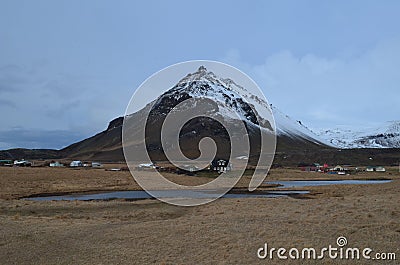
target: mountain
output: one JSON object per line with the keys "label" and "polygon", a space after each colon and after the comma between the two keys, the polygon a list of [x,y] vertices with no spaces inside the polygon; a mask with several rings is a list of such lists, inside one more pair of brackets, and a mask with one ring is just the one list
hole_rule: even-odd
{"label": "mountain", "polygon": [[[270,118],[271,114],[267,103],[260,97],[251,93],[245,88],[237,84],[233,80],[217,76],[201,66],[198,70],[184,77],[172,87],[142,109],[125,117],[131,134],[137,133],[137,126],[148,116],[146,130],[146,145],[153,160],[166,160],[160,140],[160,134],[163,121],[172,108],[189,99],[194,99],[208,106],[208,117],[199,117],[190,121],[183,126],[179,136],[179,143],[185,155],[193,158],[199,155],[198,145],[200,140],[207,136],[213,138],[216,143],[219,157],[229,155],[230,145],[229,136],[224,128],[217,122],[210,117],[221,118],[232,124],[244,124],[249,136],[251,148],[249,156],[257,158],[260,142],[260,133],[269,132],[275,127]],[[356,149],[342,150],[334,148],[343,137],[337,137],[336,141],[329,136],[336,135],[330,131],[320,132],[317,135],[300,122],[287,116],[274,106],[270,106],[275,119],[277,139],[277,150],[274,163],[285,165],[296,165],[301,162],[355,163],[371,164],[369,157],[375,157],[374,163],[389,164],[398,161],[398,149],[388,149],[384,153],[377,149]],[[125,161],[122,146],[122,127],[124,123],[124,117],[118,117],[109,123],[108,127],[103,131],[89,138],[73,144],[61,150],[33,150],[19,149],[0,152],[0,159],[19,158],[35,159],[39,158],[54,159],[59,158],[106,161]],[[398,128],[393,123],[387,130],[379,131],[374,135],[378,138],[397,136]],[[136,148],[133,142],[130,147]],[[383,133],[387,136],[379,136]]]}
{"label": "mountain", "polygon": [[354,130],[349,128],[339,128],[327,130],[322,130],[317,133],[318,136],[326,142],[330,144],[339,148],[400,148],[400,121],[393,121],[391,122],[387,122],[377,126]]}
{"label": "mountain", "polygon": [[124,158],[122,148],[122,133],[123,117],[119,117],[111,121],[108,126],[105,130],[91,137],[70,145],[70,146],[60,150],[60,157],[67,157],[73,159],[91,160],[93,159],[101,161],[124,161]]}
{"label": "mountain", "polygon": [[[260,133],[271,132],[274,128],[268,103],[258,96],[250,92],[230,79],[218,76],[204,67],[201,67],[196,71],[187,75],[155,100],[142,109],[125,117],[131,134],[137,133],[138,124],[146,118],[146,113],[149,112],[147,121],[150,126],[146,127],[147,135],[146,144],[152,158],[156,160],[166,160],[160,140],[160,132],[165,118],[172,108],[188,99],[195,99],[207,106],[208,117],[201,117],[191,120],[181,129],[179,141],[184,154],[189,157],[195,157],[199,155],[198,145],[200,140],[208,135],[217,143],[218,151],[217,155],[221,157],[229,154],[230,146],[229,136],[224,127],[212,118],[221,118],[234,126],[243,123],[247,130],[250,139],[251,151],[250,156],[256,156],[260,146]],[[74,159],[123,161],[124,159],[121,142],[121,135],[124,118],[120,117],[110,122],[106,130],[82,141],[73,144],[59,151],[60,156]],[[271,107],[272,111],[276,118],[277,129],[278,149],[289,149],[293,150],[314,149],[328,146],[304,126],[280,112],[276,107]]]}

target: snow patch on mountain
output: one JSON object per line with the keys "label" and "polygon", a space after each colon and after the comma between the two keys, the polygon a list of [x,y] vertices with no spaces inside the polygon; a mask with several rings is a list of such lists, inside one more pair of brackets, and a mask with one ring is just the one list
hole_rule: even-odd
{"label": "snow patch on mountain", "polygon": [[324,144],[330,146],[334,146],[333,144],[321,138],[310,129],[301,123],[301,121],[297,121],[288,116],[278,109],[272,105],[272,108],[275,120],[277,131],[277,136],[281,135],[286,136],[293,138],[298,138],[299,136],[312,142],[318,144]]}
{"label": "snow patch on mountain", "polygon": [[[236,83],[231,79],[227,78],[221,78],[202,66],[195,72],[189,74],[178,82],[175,86],[162,95],[161,99],[166,96],[173,97],[177,100],[179,100],[183,97],[188,96],[192,98],[207,98],[218,104],[218,111],[222,116],[233,119],[239,119],[250,122],[266,129],[273,130],[273,124],[267,122],[272,121],[272,113],[269,108],[268,103],[263,99],[251,93],[246,89]],[[257,115],[261,120],[261,121],[257,119]]]}
{"label": "snow patch on mountain", "polygon": [[316,133],[321,138],[335,146],[341,148],[400,148],[400,121],[390,121],[377,126],[372,126],[362,129],[356,129],[356,130],[346,127],[334,128],[336,129],[321,130]]}

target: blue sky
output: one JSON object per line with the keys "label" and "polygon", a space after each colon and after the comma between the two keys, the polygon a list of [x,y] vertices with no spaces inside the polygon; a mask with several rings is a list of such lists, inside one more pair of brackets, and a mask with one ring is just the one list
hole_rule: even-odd
{"label": "blue sky", "polygon": [[340,125],[363,126],[399,119],[400,53],[400,1],[182,1],[42,1],[0,0],[0,7],[0,137],[0,149],[19,147],[38,148],[59,148],[103,130],[111,119],[122,115],[134,90],[151,74],[172,64],[193,59],[216,60],[231,64],[245,72],[258,83],[271,103],[294,118],[313,128],[328,128]]}

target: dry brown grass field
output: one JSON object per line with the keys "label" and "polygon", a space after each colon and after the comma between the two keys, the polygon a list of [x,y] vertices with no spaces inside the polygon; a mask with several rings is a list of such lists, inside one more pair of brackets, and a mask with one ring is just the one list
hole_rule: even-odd
{"label": "dry brown grass field", "polygon": [[[296,169],[273,169],[266,180],[339,179],[365,179],[388,178],[394,181],[384,184],[356,185],[336,185],[304,188],[311,192],[303,197],[220,199],[210,204],[194,207],[176,207],[151,199],[132,201],[121,200],[99,201],[28,201],[20,198],[36,194],[54,194],[70,192],[86,192],[140,189],[127,171],[112,172],[101,169],[41,168],[14,168],[0,167],[0,264],[398,264],[400,257],[400,178],[398,168],[392,168],[385,173],[360,173],[356,175],[344,176],[302,172]],[[271,247],[299,248],[310,247],[319,248],[335,245],[338,236],[347,236],[349,247],[371,248],[378,252],[393,252],[397,254],[397,261],[333,260],[326,258],[322,260],[299,260],[257,259],[257,250],[267,242]],[[192,177],[170,174],[170,178],[183,183],[198,184],[210,181],[208,177]],[[248,177],[238,183],[237,187],[245,188]],[[265,185],[262,189],[275,189]],[[106,165],[110,168],[119,165]]]}

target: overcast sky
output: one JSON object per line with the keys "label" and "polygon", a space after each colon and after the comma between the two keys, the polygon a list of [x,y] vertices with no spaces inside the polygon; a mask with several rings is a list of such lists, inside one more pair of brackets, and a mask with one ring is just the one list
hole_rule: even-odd
{"label": "overcast sky", "polygon": [[110,120],[123,114],[133,92],[151,74],[174,63],[196,59],[216,60],[231,64],[244,71],[260,85],[269,101],[290,116],[313,128],[328,128],[340,125],[362,126],[399,119],[400,107],[399,89],[400,83],[400,1],[213,1],[71,1],[40,1],[0,0],[0,149],[19,147],[38,148],[60,148],[104,130]]}

